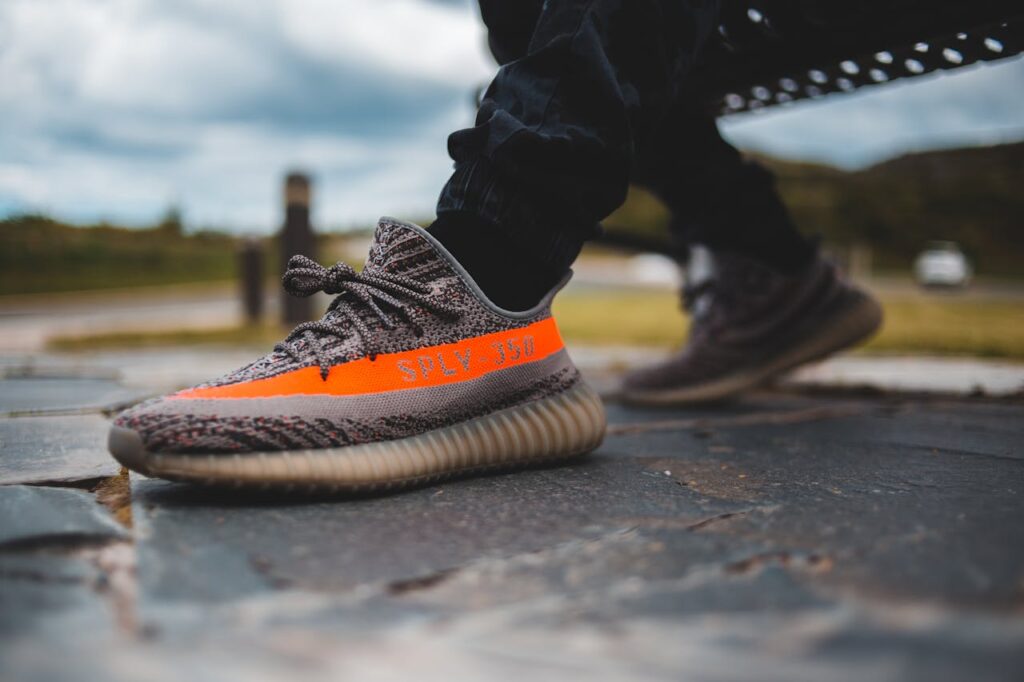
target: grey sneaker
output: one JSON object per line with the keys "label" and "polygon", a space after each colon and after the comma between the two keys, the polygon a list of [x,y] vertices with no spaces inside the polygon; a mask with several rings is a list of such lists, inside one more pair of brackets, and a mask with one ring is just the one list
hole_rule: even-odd
{"label": "grey sneaker", "polygon": [[691,331],[684,349],[664,362],[629,373],[624,380],[621,394],[625,401],[640,404],[695,404],[725,399],[778,376],[798,366],[819,359],[868,339],[880,326],[882,318],[881,306],[868,294],[841,279],[832,265],[820,257],[799,275],[786,276],[739,254],[709,252],[700,247],[693,249],[684,292],[684,305],[691,315]]}
{"label": "grey sneaker", "polygon": [[605,432],[605,415],[598,395],[584,383],[567,353],[550,312],[553,290],[531,311],[514,312],[495,307],[442,245],[418,226],[382,218],[365,268],[358,274],[342,262],[328,269],[300,255],[293,258],[284,279],[285,289],[302,297],[321,291],[337,295],[322,320],[301,324],[267,356],[219,379],[131,408],[117,417],[110,433],[109,450],[120,463],[147,476],[224,485],[337,490],[391,489],[489,469],[530,466],[585,454],[598,446]]}

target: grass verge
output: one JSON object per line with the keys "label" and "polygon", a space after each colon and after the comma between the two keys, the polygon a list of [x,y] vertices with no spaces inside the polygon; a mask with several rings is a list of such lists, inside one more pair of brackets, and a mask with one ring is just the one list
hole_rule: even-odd
{"label": "grass verge", "polygon": [[[871,351],[1024,359],[1024,303],[1010,299],[980,299],[922,292],[882,296],[882,303],[886,313],[883,329],[863,349]],[[573,293],[564,295],[555,303],[555,315],[567,340],[584,343],[665,346],[678,346],[683,342],[687,323],[674,293],[661,291],[647,292],[626,291],[599,295]]]}

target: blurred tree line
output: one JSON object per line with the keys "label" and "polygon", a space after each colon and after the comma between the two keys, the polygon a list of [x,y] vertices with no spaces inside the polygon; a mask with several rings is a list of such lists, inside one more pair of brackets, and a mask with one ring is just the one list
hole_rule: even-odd
{"label": "blurred tree line", "polygon": [[[797,222],[808,233],[820,233],[827,244],[838,246],[867,245],[872,249],[875,269],[907,273],[916,254],[932,239],[958,241],[981,274],[1024,278],[1024,143],[911,154],[852,173],[822,165],[761,159],[777,173],[779,186]],[[239,237],[212,231],[186,231],[180,212],[173,208],[153,226],[130,228],[112,225],[71,226],[41,215],[27,215],[0,220],[0,294],[81,290],[229,280],[235,278]],[[632,191],[626,204],[605,222],[610,231],[625,230],[665,241],[668,215],[661,203],[641,191]],[[268,276],[275,276],[276,240],[267,237],[265,249]],[[333,236],[320,234],[322,258],[338,256],[325,242]]]}
{"label": "blurred tree line", "polygon": [[41,215],[26,215],[0,221],[0,293],[13,294],[117,288],[230,279],[234,276],[236,238],[213,231],[185,232],[180,214],[172,208],[156,225],[142,228],[128,228],[104,223],[86,226],[71,226]]}
{"label": "blurred tree line", "polygon": [[[951,240],[959,243],[981,274],[1009,277],[1024,277],[1024,143],[957,149],[910,154],[851,173],[827,166],[757,157],[777,174],[779,189],[799,226],[808,234],[820,234],[827,244],[838,246],[865,245],[871,247],[875,269],[906,272],[917,254],[930,240]],[[628,203],[605,222],[608,231],[627,231],[663,240],[669,217],[662,205],[642,191],[632,191]]]}

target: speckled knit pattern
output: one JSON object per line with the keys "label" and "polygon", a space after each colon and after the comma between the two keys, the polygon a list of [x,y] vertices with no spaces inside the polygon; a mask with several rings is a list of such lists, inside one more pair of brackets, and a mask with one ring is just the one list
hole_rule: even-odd
{"label": "speckled knit pattern", "polygon": [[[458,341],[463,338],[525,326],[550,314],[546,310],[529,319],[511,320],[488,310],[472,293],[465,283],[433,246],[414,231],[399,223],[382,220],[378,226],[365,269],[400,274],[431,286],[430,298],[460,307],[464,313],[454,322],[441,319],[429,311],[413,308],[413,312],[424,334],[417,337],[410,325],[398,325],[392,329],[385,329],[375,316],[367,314],[363,318],[367,326],[379,334],[378,350],[385,354]],[[303,360],[297,361],[284,352],[273,352],[240,369],[207,383],[202,386],[221,385],[268,377],[317,363],[315,356],[304,348],[305,341],[296,338],[292,343]],[[351,334],[343,338],[329,337],[322,340],[322,347],[332,365],[350,361],[365,356],[365,350],[357,335]],[[332,320],[332,313],[328,312],[323,319]]]}
{"label": "speckled knit pattern", "polygon": [[158,410],[133,410],[118,420],[118,424],[143,434],[147,449],[155,452],[182,453],[232,453],[334,447],[401,438],[443,427],[548,396],[569,389],[581,379],[576,368],[568,367],[519,389],[505,393],[487,392],[484,399],[466,404],[458,409],[437,410],[424,403],[420,409],[399,414],[382,413],[378,419],[360,419],[341,415],[334,417],[305,417],[296,415],[268,416],[225,416],[164,413]]}

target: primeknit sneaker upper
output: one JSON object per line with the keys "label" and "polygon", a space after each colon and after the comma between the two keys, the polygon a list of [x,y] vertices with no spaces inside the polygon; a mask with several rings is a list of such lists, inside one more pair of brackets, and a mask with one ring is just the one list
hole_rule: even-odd
{"label": "primeknit sneaker upper", "polygon": [[800,272],[785,275],[751,258],[733,253],[711,253],[697,246],[692,248],[683,302],[692,317],[688,340],[681,351],[662,362],[630,372],[623,380],[623,397],[634,403],[696,403],[720,399],[740,392],[796,366],[850,346],[874,332],[881,320],[881,310],[871,297],[842,279],[833,265],[819,256]]}
{"label": "primeknit sneaker upper", "polygon": [[388,219],[380,220],[366,265],[359,275],[342,263],[327,269],[301,256],[292,259],[285,277],[285,288],[298,296],[323,291],[337,295],[321,320],[300,325],[268,355],[219,379],[132,408],[116,417],[115,428],[137,433],[147,453],[237,453],[326,448],[398,439],[426,432],[565,391],[579,381],[579,374],[569,359],[550,313],[551,292],[539,306],[522,314],[504,311],[491,304],[442,246],[420,227]]}

